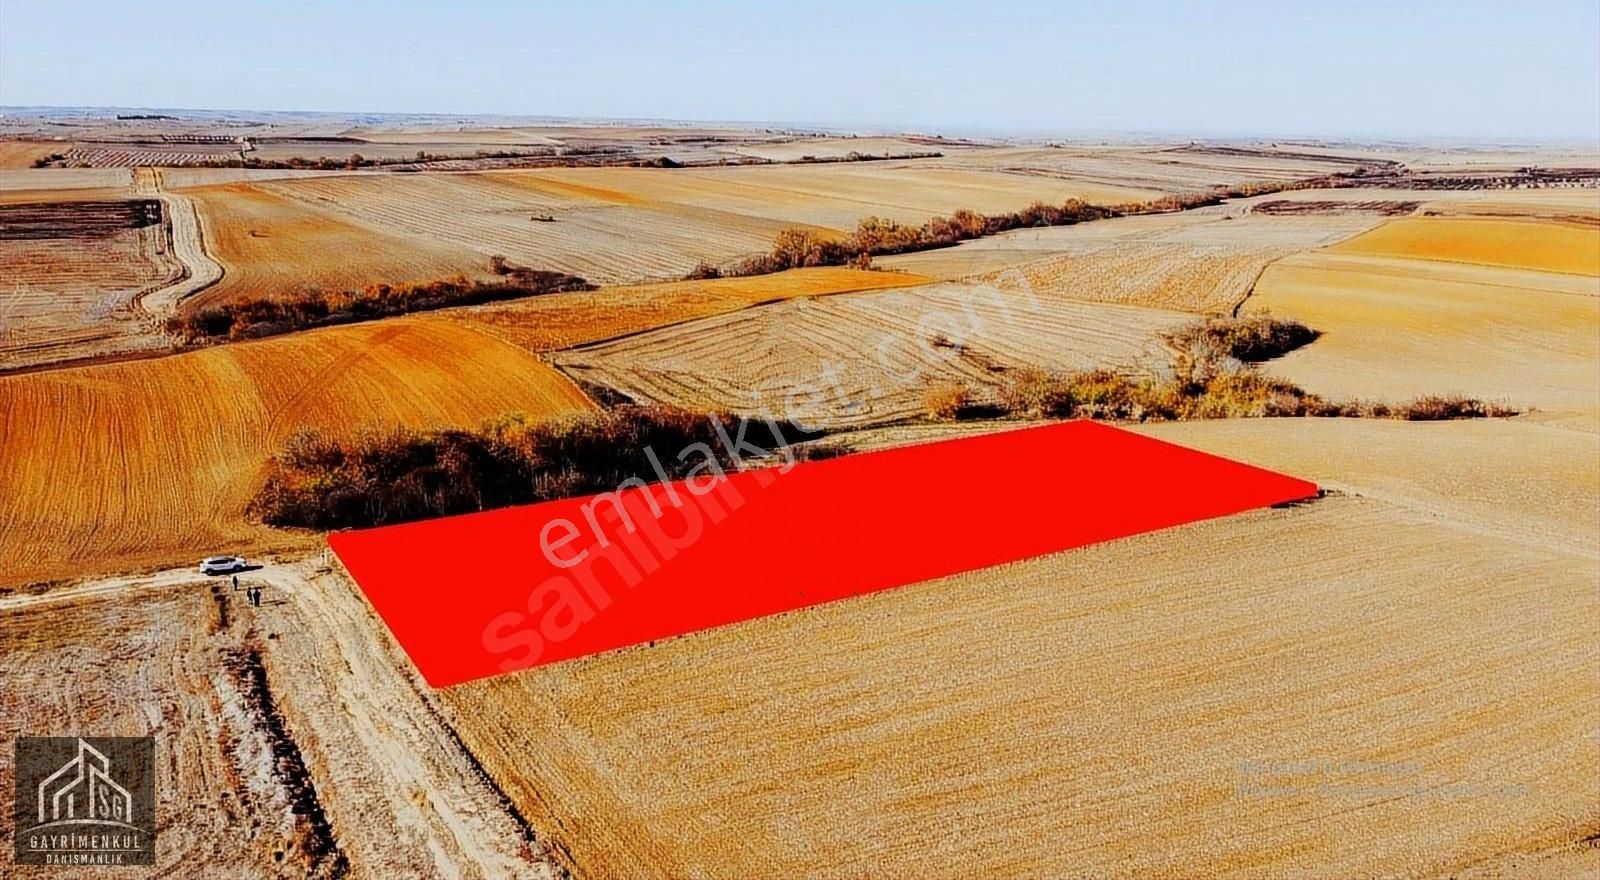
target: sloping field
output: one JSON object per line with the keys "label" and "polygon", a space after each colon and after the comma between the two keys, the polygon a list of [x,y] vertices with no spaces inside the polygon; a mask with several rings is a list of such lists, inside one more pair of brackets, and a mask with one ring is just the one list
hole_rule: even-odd
{"label": "sloping field", "polygon": [[1161,435],[1338,485],[1353,495],[1204,523],[445,690],[463,739],[538,827],[554,829],[577,876],[858,876],[862,864],[885,876],[1352,876],[1438,874],[1515,852],[1571,845],[1596,831],[1600,794],[1573,781],[1600,773],[1600,579],[1592,508],[1600,478],[1591,435],[1517,422],[1417,424],[1314,420],[1163,425]]}
{"label": "sloping field", "polygon": [[669,403],[694,409],[782,415],[820,426],[859,425],[904,419],[924,412],[923,396],[930,385],[997,386],[1007,367],[1030,366],[1069,370],[1102,367],[1139,371],[1168,361],[1158,335],[1189,320],[1182,314],[1148,309],[1023,298],[956,284],[942,284],[899,291],[796,300],[686,323],[558,354],[554,362],[575,378],[612,388],[639,402]]}
{"label": "sloping field", "polygon": [[521,349],[442,318],[401,320],[346,326],[157,359],[0,377],[0,582],[14,583],[191,559],[248,542],[252,547],[306,544],[311,538],[250,526],[241,517],[268,458],[304,426],[348,434],[363,427],[469,425],[512,411],[543,417],[579,410],[591,405],[570,382]]}
{"label": "sloping field", "polygon": [[606,288],[591,292],[550,295],[449,312],[450,317],[536,352],[546,352],[676,324],[760,304],[795,298],[895,288],[926,283],[927,279],[909,273],[864,271],[834,267],[819,267],[766,275]]}
{"label": "sloping field", "polygon": [[1274,260],[1345,238],[1375,225],[1382,217],[1369,213],[1342,213],[1307,216],[1279,216],[1243,212],[1246,206],[1228,205],[1176,214],[1125,217],[1074,226],[1012,232],[963,244],[954,248],[884,259],[884,266],[1012,289],[1023,287],[1042,297],[1148,306],[1202,313],[1227,312],[1243,299],[1263,270]]}
{"label": "sloping field", "polygon": [[[411,240],[439,242],[463,253],[476,253],[479,270],[489,254],[503,254],[516,263],[577,274],[597,283],[616,283],[684,275],[700,261],[720,262],[766,249],[783,223],[775,220],[731,215],[711,210],[692,212],[673,204],[657,202],[616,187],[605,177],[565,178],[537,171],[484,174],[345,175],[262,183],[259,188],[313,216],[383,231]],[[595,169],[661,174],[646,169]]]}
{"label": "sloping field", "polygon": [[917,225],[936,215],[947,215],[962,207],[989,214],[1017,210],[1037,200],[1057,204],[1073,197],[1103,203],[1137,200],[1159,194],[1128,187],[1086,183],[1077,180],[1011,173],[987,168],[930,166],[934,160],[681,169],[664,173],[656,169],[600,168],[552,169],[547,176],[626,191],[653,201],[667,202],[698,210],[725,211],[745,216],[776,219],[787,225],[798,224],[852,230],[859,220],[871,214]]}
{"label": "sloping field", "polygon": [[442,241],[354,224],[328,211],[315,209],[267,189],[267,184],[237,183],[183,190],[196,205],[207,250],[225,269],[222,280],[193,300],[198,304],[299,292],[308,288],[361,289],[370,284],[433,280],[458,273],[487,274],[487,258],[468,249],[452,247]]}
{"label": "sloping field", "polygon": [[1011,211],[1039,200],[1058,203],[1072,197],[1121,202],[1153,195],[1135,190],[1082,186],[1070,180],[981,169],[926,168],[916,163],[876,162],[688,169],[606,167],[449,174],[335,174],[217,185],[184,190],[199,202],[218,255],[231,270],[209,300],[241,289],[281,287],[291,279],[274,273],[314,253],[362,253],[332,274],[323,270],[298,284],[344,285],[413,280],[431,266],[435,274],[479,270],[488,254],[502,254],[521,264],[573,273],[605,285],[682,276],[700,262],[720,263],[767,249],[778,230],[795,225],[847,230],[874,213],[913,224],[963,207],[986,212]]}
{"label": "sloping field", "polygon": [[1269,368],[1313,391],[1330,396],[1396,400],[1427,394],[1463,393],[1524,407],[1586,411],[1600,410],[1600,283],[1592,277],[1410,259],[1350,255],[1325,251],[1286,258],[1264,272],[1245,308],[1299,319],[1325,334],[1314,344],[1274,361]]}
{"label": "sloping field", "polygon": [[1600,276],[1600,220],[1585,223],[1496,218],[1440,217],[1413,217],[1390,221],[1369,232],[1332,248],[1333,252],[1364,256],[1400,257]]}

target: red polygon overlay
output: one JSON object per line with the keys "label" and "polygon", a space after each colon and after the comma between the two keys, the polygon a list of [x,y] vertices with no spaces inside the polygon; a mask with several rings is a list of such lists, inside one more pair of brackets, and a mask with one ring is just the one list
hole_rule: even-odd
{"label": "red polygon overlay", "polygon": [[[763,469],[625,489],[615,495],[574,498],[329,536],[329,543],[431,686],[440,687],[1122,537],[1312,496],[1318,489],[1311,483],[1094,422],[1074,421]],[[663,461],[680,451],[654,451]]]}

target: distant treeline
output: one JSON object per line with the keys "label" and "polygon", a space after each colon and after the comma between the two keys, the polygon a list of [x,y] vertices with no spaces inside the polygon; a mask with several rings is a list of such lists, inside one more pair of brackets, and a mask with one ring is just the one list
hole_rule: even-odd
{"label": "distant treeline", "polygon": [[169,318],[165,329],[186,344],[256,338],[327,325],[355,322],[447,307],[469,305],[557,292],[593,290],[597,287],[579,276],[513,266],[498,256],[491,261],[492,269],[504,279],[490,282],[470,281],[464,277],[410,285],[373,285],[358,291],[329,292],[316,289],[293,295],[245,300],[208,306]]}
{"label": "distant treeline", "polygon": [[869,268],[873,257],[942,248],[968,240],[1024,228],[1063,226],[1129,215],[1167,213],[1220,204],[1226,199],[1267,194],[1307,186],[1305,182],[1264,182],[1217,188],[1205,192],[1165,196],[1154,200],[1106,206],[1071,198],[1058,206],[1037,202],[1019,211],[989,215],[962,208],[948,217],[937,216],[919,225],[907,225],[874,216],[861,220],[854,232],[840,238],[806,227],[791,227],[776,234],[771,252],[747,257],[727,267],[701,263],[686,276],[689,280],[768,274],[796,268],[847,265]]}
{"label": "distant treeline", "polygon": [[297,434],[270,463],[266,483],[251,503],[251,515],[270,525],[326,529],[380,525],[613,490],[630,481],[652,483],[737,470],[737,438],[776,455],[788,443],[816,436],[784,423],[744,422],[732,416],[700,414],[669,407],[632,405],[546,422],[535,422],[517,414],[471,430],[420,431],[404,429],[334,438],[312,431]]}
{"label": "distant treeline", "polygon": [[237,157],[219,158],[197,163],[184,163],[190,167],[246,168],[288,170],[354,170],[364,168],[376,168],[465,159],[492,159],[525,158],[549,155],[549,150],[532,151],[480,150],[469,156],[446,156],[419,150],[413,157],[368,157],[358,152],[342,158],[324,156],[315,158],[295,156],[279,159],[264,159],[244,153]]}

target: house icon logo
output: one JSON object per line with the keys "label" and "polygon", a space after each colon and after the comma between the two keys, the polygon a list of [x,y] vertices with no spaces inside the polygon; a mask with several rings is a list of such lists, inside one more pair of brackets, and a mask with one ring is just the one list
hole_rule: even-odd
{"label": "house icon logo", "polygon": [[75,866],[154,865],[155,817],[154,745],[152,737],[71,737],[19,737],[16,742],[15,840],[16,864]]}
{"label": "house icon logo", "polygon": [[100,824],[130,826],[134,817],[132,795],[111,777],[111,759],[78,737],[76,756],[38,785],[38,823],[42,825],[63,820],[76,820],[81,824]]}

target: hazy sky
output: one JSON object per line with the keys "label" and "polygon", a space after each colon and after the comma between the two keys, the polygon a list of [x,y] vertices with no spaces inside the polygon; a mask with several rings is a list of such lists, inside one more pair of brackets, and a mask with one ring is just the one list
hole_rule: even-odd
{"label": "hazy sky", "polygon": [[0,104],[523,114],[804,122],[928,129],[1045,132],[1130,131],[1207,134],[1600,138],[1600,2],[1593,0],[1350,2],[1105,2],[905,3],[882,0],[794,4],[684,2],[651,6],[582,0],[536,3],[447,0],[311,3],[0,0]]}

